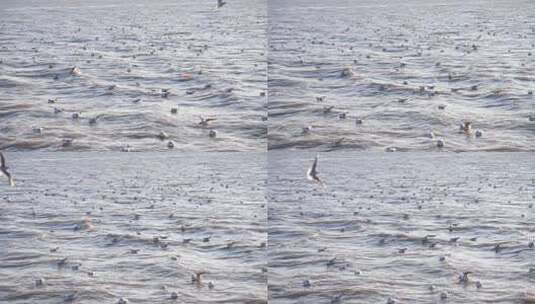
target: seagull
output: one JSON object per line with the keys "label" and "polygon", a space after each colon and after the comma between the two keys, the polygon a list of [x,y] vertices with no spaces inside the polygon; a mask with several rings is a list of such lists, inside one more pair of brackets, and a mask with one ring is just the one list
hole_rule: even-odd
{"label": "seagull", "polygon": [[70,74],[74,76],[80,76],[81,72],[79,68],[75,66],[76,67],[71,68],[70,70]]}
{"label": "seagull", "polygon": [[330,105],[332,106],[324,106],[323,109],[323,113],[326,114],[330,113],[334,108],[334,106]]}
{"label": "seagull", "polygon": [[103,116],[102,114],[100,115],[96,115],[98,116],[89,119],[89,124],[92,125],[96,124],[98,119]]}
{"label": "seagull", "polygon": [[201,281],[201,276],[207,272],[203,271],[199,271],[201,272],[196,272],[194,273],[196,274],[191,276],[192,283],[196,283],[198,287],[199,286],[202,284]]}
{"label": "seagull", "polygon": [[222,0],[218,0],[217,3],[217,8],[221,8],[222,6],[226,4],[227,3]]}
{"label": "seagull", "polygon": [[308,180],[317,182],[324,186],[324,184],[322,180],[318,177],[318,173],[316,170],[318,159],[319,154],[318,156],[317,154],[312,165],[308,170],[307,173],[307,178]]}
{"label": "seagull", "polygon": [[11,175],[7,170],[8,168],[5,163],[5,159],[4,155],[0,152],[0,172],[7,177],[9,182],[10,186],[15,186],[13,179]]}
{"label": "seagull", "polygon": [[217,119],[215,118],[205,118],[201,116],[199,116],[200,120],[200,122],[198,124],[202,126],[207,126],[210,121],[214,121]]}
{"label": "seagull", "polygon": [[468,283],[469,279],[468,275],[472,273],[471,271],[466,271],[459,275],[459,283],[466,283],[464,284]]}
{"label": "seagull", "polygon": [[469,135],[472,131],[472,123],[468,121],[466,121],[460,125],[460,131],[465,133]]}

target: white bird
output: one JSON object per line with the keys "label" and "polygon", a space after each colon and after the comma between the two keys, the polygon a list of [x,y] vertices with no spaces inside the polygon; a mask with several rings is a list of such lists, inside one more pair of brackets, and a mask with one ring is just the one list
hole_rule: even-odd
{"label": "white bird", "polygon": [[217,3],[217,8],[221,8],[222,6],[226,4],[227,3],[222,0],[218,0]]}
{"label": "white bird", "polygon": [[317,182],[323,186],[324,186],[324,184],[322,180],[318,177],[318,173],[316,169],[319,155],[316,155],[316,156],[312,165],[308,170],[307,173],[307,179],[311,181]]}
{"label": "white bird", "polygon": [[79,68],[75,66],[76,67],[71,68],[70,73],[71,75],[76,76],[80,76],[81,72]]}
{"label": "white bird", "polygon": [[313,127],[311,126],[307,126],[302,128],[302,133],[303,135],[308,134],[312,131]]}
{"label": "white bird", "polygon": [[0,152],[0,172],[7,177],[9,182],[10,186],[15,186],[13,179],[11,175],[7,170],[8,168],[5,163],[5,159],[4,155]]}

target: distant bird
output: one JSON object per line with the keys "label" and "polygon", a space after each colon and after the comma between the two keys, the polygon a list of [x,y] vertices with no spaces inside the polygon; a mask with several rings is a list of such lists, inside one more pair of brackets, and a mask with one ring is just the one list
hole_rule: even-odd
{"label": "distant bird", "polygon": [[317,154],[312,165],[308,170],[307,173],[307,179],[311,181],[317,182],[324,186],[324,184],[322,180],[318,177],[318,173],[316,169],[318,161],[318,156]]}
{"label": "distant bird", "polygon": [[306,126],[308,127],[303,127],[302,129],[302,133],[303,135],[308,134],[312,131],[313,127],[311,126]]}
{"label": "distant bird", "polygon": [[218,0],[217,3],[217,8],[221,8],[222,6],[226,4],[227,3],[222,0]]}
{"label": "distant bird", "polygon": [[75,66],[76,67],[71,68],[70,70],[70,74],[74,76],[78,76],[82,73],[81,72],[79,68]]}
{"label": "distant bird", "polygon": [[201,272],[196,272],[194,273],[196,274],[191,276],[192,283],[196,283],[199,287],[202,283],[201,282],[201,276],[207,272],[203,271],[199,271]]}
{"label": "distant bird", "polygon": [[472,273],[473,272],[468,271],[467,272],[463,272],[463,273],[459,275],[459,283],[468,283],[469,279],[468,275]]}
{"label": "distant bird", "polygon": [[11,175],[7,170],[8,170],[8,167],[6,166],[5,159],[4,155],[0,152],[0,172],[8,178],[8,181],[11,187],[15,186],[13,179]]}
{"label": "distant bird", "polygon": [[129,301],[125,298],[121,297],[117,302],[117,304],[128,304]]}
{"label": "distant bird", "polygon": [[169,136],[166,132],[162,131],[158,134],[159,135],[157,137],[161,140],[165,140],[165,139],[169,138]]}
{"label": "distant bird", "polygon": [[214,121],[217,119],[215,118],[204,118],[203,116],[199,116],[200,120],[200,122],[198,124],[202,126],[207,126],[210,121]]}
{"label": "distant bird", "polygon": [[468,121],[467,121],[460,125],[460,131],[465,132],[463,133],[470,134],[472,131],[472,123]]}
{"label": "distant bird", "polygon": [[43,286],[45,282],[46,281],[42,278],[38,278],[37,280],[36,278],[35,285],[38,286]]}
{"label": "distant bird", "polygon": [[334,106],[324,106],[323,109],[323,113],[326,114],[330,113],[334,108]]}
{"label": "distant bird", "polygon": [[63,297],[65,302],[72,302],[77,298],[78,294],[78,292],[73,292],[68,294]]}
{"label": "distant bird", "polygon": [[101,115],[96,115],[98,116],[89,119],[89,124],[92,125],[96,124],[98,119],[101,119],[99,118],[103,116]]}

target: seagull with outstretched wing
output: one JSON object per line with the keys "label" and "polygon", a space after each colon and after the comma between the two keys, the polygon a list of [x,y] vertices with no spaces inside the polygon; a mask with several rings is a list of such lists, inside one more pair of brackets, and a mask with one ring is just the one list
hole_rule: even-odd
{"label": "seagull with outstretched wing", "polygon": [[217,8],[221,8],[222,6],[226,4],[227,3],[222,0],[218,0],[217,3]]}
{"label": "seagull with outstretched wing", "polygon": [[8,170],[8,166],[7,168],[6,164],[4,155],[0,152],[0,172],[7,177],[9,182],[10,186],[15,186],[13,179],[11,175],[7,170]]}
{"label": "seagull with outstretched wing", "polygon": [[308,170],[307,173],[307,179],[311,181],[317,182],[323,186],[324,186],[324,184],[322,180],[318,177],[318,173],[320,173],[315,169],[317,168],[318,158],[319,154],[318,156],[317,154],[312,165]]}
{"label": "seagull with outstretched wing", "polygon": [[200,120],[199,125],[203,126],[207,126],[210,121],[214,121],[218,119],[214,118],[204,118],[203,116],[199,116]]}

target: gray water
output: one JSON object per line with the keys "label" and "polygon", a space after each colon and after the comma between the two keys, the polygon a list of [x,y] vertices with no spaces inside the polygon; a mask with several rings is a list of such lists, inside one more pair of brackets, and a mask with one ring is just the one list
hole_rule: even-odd
{"label": "gray water", "polygon": [[[267,266],[266,249],[267,237],[265,191],[265,157],[256,153],[186,155],[138,153],[28,153],[8,154],[17,187],[11,188],[1,179],[0,190],[0,303],[63,303],[66,296],[76,292],[74,303],[117,303],[122,296],[132,303],[266,303]],[[204,270],[200,284],[192,282],[191,275]],[[35,286],[38,278],[44,279],[43,286]],[[171,300],[171,292],[177,292],[178,300]],[[63,258],[68,258],[65,264],[59,264]]]}
{"label": "gray water", "polygon": [[[118,150],[122,149],[152,151],[166,150],[169,139],[175,143],[174,148],[184,151],[241,151],[266,149],[266,122],[266,2],[262,0],[238,0],[216,10],[216,1],[172,0],[157,1],[141,0],[50,1],[10,0],[0,2],[0,148],[16,151],[39,149],[49,151],[66,150],[73,151]],[[206,127],[198,126],[199,116],[218,118]],[[217,138],[211,138],[208,134],[210,129],[217,130]],[[161,141],[157,136],[164,131],[169,138]],[[79,75],[70,74],[72,67],[79,67]],[[78,119],[71,118],[74,113],[81,113]],[[64,140],[72,140],[72,144],[64,145]],[[97,118],[96,123],[90,123],[91,118]],[[171,113],[172,108],[178,109],[176,114]],[[62,113],[55,113],[54,108],[58,108]],[[50,100],[58,100],[51,105]]]}
{"label": "gray water", "polygon": [[[351,0],[230,0],[220,9],[213,0],[112,0],[6,0],[0,2],[0,146],[17,186],[10,188],[0,175],[0,303],[121,303],[121,297],[133,303],[268,303],[386,303],[390,297],[395,303],[535,303],[534,245],[535,155],[522,152],[535,150],[535,1]],[[318,168],[326,187],[306,180],[305,173],[315,155],[304,150],[322,151]],[[469,282],[459,282],[459,273],[471,271]],[[459,131],[459,124],[472,122],[471,132]],[[144,151],[123,155],[112,151]],[[200,125],[200,117],[215,119]],[[383,150],[413,153],[388,154]],[[440,151],[469,153],[421,153]]]}
{"label": "gray water", "polygon": [[[269,303],[386,303],[389,296],[399,303],[534,303],[533,287],[535,282],[535,248],[530,248],[529,243],[535,241],[534,219],[535,185],[535,155],[522,153],[421,154],[390,154],[333,152],[320,154],[318,170],[326,185],[325,189],[305,179],[306,169],[314,156],[309,153],[291,153],[271,152],[268,159]],[[458,274],[467,271],[473,272],[467,284],[459,283]],[[442,302],[439,295],[446,291],[448,298]],[[481,288],[476,288],[477,280],[482,284]],[[425,235],[435,235],[426,241]],[[310,287],[304,286],[307,279]],[[405,253],[398,252],[405,247]]]}
{"label": "gray water", "polygon": [[[269,148],[274,149],[297,149],[336,150],[340,149],[377,150],[394,147],[400,150],[436,150],[437,140],[444,140],[444,151],[534,151],[535,145],[535,2],[527,0],[501,1],[386,0],[380,1],[320,0],[270,0],[268,4],[269,28]],[[465,121],[471,121],[475,132],[468,136],[459,133],[459,125]],[[304,134],[302,128],[312,126],[312,131]],[[478,139],[474,135],[477,129],[484,135]],[[339,119],[340,113],[346,113],[346,119]],[[325,114],[324,107],[335,107]]]}

